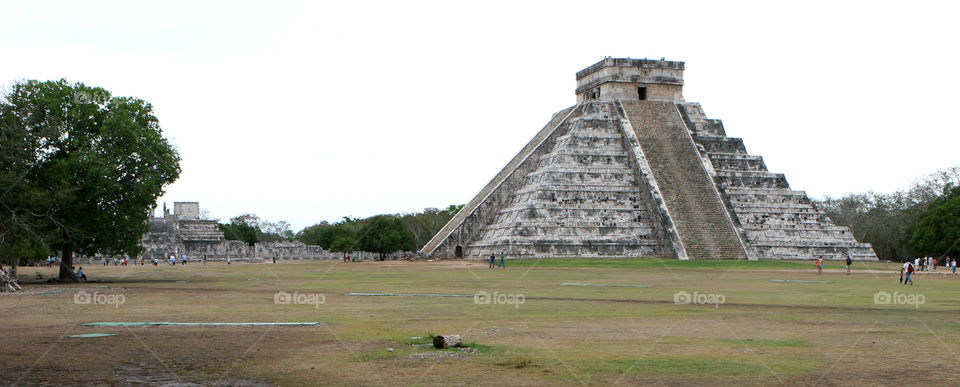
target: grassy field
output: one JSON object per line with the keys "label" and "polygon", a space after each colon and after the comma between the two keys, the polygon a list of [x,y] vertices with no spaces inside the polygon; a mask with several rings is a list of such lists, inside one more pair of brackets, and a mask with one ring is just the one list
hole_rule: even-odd
{"label": "grassy field", "polygon": [[[74,284],[27,283],[24,293],[0,296],[0,381],[17,384],[131,384],[352,385],[605,385],[616,384],[831,385],[956,384],[960,347],[960,277],[942,272],[917,274],[913,287],[898,284],[898,264],[854,263],[854,274],[848,276],[839,264],[830,262],[819,276],[811,262],[687,261],[651,259],[559,260],[508,261],[508,269],[490,270],[483,262],[297,262],[293,263],[124,267],[84,266],[93,282]],[[319,322],[314,326],[195,326],[89,327],[81,324],[100,321],[247,322]],[[468,349],[437,350],[425,345],[432,335],[461,334]],[[24,278],[53,277],[54,268],[20,268]],[[109,337],[71,338],[67,336],[90,333],[117,334]],[[402,296],[351,296],[346,293],[394,293]],[[402,294],[460,295],[464,297],[421,297]],[[634,286],[571,286],[563,284]]]}

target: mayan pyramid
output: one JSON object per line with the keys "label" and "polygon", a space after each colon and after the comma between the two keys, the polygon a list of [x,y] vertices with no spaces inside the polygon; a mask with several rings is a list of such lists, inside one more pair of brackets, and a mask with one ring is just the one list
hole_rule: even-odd
{"label": "mayan pyramid", "polygon": [[657,60],[607,58],[577,73],[577,104],[554,114],[550,121],[420,252],[433,257],[485,257],[505,251],[510,257],[672,257],[680,259],[816,259],[843,259],[848,254],[858,260],[877,260],[870,244],[858,243],[848,228],[837,226],[821,211],[814,208],[805,192],[791,190],[783,174],[769,172],[760,156],[748,154],[741,139],[726,136],[721,120],[707,119],[699,103],[685,102],[682,96],[684,62]]}

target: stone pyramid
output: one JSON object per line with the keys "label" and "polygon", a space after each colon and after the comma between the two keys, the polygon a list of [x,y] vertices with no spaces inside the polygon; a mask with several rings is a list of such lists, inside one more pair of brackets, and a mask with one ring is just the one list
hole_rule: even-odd
{"label": "stone pyramid", "polygon": [[582,257],[672,257],[680,259],[814,259],[819,256],[829,259],[877,260],[871,245],[858,243],[847,228],[834,225],[824,213],[814,208],[804,191],[792,191],[783,175],[769,172],[760,156],[748,155],[741,139],[726,136],[721,121],[706,118],[700,105],[682,100],[684,62],[659,60],[607,58],[577,73],[577,104],[555,114],[547,125],[420,251],[434,257],[483,257],[504,252],[513,258]]}

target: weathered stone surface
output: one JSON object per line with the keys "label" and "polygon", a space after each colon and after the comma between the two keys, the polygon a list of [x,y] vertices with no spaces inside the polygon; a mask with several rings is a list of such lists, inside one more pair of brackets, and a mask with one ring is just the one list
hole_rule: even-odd
{"label": "weathered stone surface", "polygon": [[577,115],[564,122],[550,152],[538,158],[536,168],[527,174],[508,202],[502,205],[494,219],[483,228],[477,241],[467,245],[466,256],[482,256],[505,251],[510,255],[593,256],[636,256],[659,255],[660,251],[648,210],[644,205],[633,162],[625,146],[617,114],[612,104],[585,104],[577,109]]}
{"label": "weathered stone surface", "polygon": [[513,257],[565,257],[671,256],[683,259],[814,259],[818,255],[837,260],[850,253],[854,259],[876,260],[872,247],[857,242],[847,228],[835,226],[825,214],[814,209],[804,192],[791,190],[784,175],[767,171],[761,157],[748,154],[741,139],[727,137],[721,121],[706,118],[699,104],[682,100],[683,62],[607,58],[578,73],[578,104],[555,114],[553,118],[518,155],[423,248],[421,254],[445,257],[483,257],[504,252]]}

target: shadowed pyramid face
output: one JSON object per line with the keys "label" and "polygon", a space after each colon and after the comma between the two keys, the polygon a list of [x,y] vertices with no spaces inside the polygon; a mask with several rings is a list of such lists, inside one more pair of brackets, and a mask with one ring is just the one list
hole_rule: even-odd
{"label": "shadowed pyramid face", "polygon": [[858,243],[846,228],[833,225],[826,215],[812,207],[804,192],[792,191],[783,175],[768,172],[760,157],[748,155],[740,139],[727,137],[719,120],[707,120],[699,104],[684,102],[681,95],[683,62],[607,58],[578,73],[578,105],[558,112],[522,151],[422,249],[423,254],[448,257],[483,257],[504,252],[514,257],[616,257],[671,256],[683,259],[813,259],[817,256],[877,260],[871,246]]}

